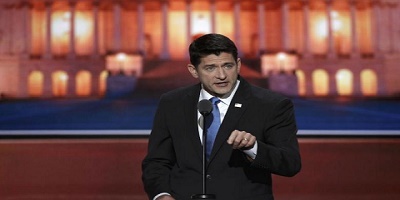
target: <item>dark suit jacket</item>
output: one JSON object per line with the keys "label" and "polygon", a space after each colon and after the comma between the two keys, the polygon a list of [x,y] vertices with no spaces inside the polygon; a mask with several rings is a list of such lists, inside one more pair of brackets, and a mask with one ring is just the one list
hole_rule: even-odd
{"label": "dark suit jacket", "polygon": [[[217,200],[273,200],[272,192],[271,173],[286,176],[293,176],[300,171],[301,163],[296,135],[297,131],[292,101],[271,91],[250,85],[243,78],[237,91],[233,98],[216,138],[207,168],[207,193],[216,195]],[[202,194],[202,145],[200,141],[197,122],[197,106],[201,85],[199,84],[172,91],[163,95],[160,100],[149,141],[148,154],[143,162],[143,181],[145,189],[150,199],[162,192],[167,192],[179,200],[190,199],[192,194]],[[234,129],[246,131],[256,136],[258,143],[257,157],[251,163],[241,150],[233,150],[226,140]],[[235,106],[238,102],[242,107]]]}

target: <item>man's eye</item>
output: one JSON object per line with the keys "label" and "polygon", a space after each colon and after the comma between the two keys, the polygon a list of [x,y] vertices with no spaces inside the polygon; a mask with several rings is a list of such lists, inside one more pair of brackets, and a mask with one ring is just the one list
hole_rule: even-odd
{"label": "man's eye", "polygon": [[212,71],[216,68],[213,66],[209,66],[204,69],[207,71]]}
{"label": "man's eye", "polygon": [[225,65],[224,68],[229,69],[233,68],[233,65]]}

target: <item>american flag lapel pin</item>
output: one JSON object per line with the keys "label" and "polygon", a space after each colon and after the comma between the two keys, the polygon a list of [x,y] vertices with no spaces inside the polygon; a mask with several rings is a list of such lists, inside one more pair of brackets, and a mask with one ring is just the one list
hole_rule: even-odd
{"label": "american flag lapel pin", "polygon": [[237,108],[241,108],[242,106],[242,104],[240,103],[235,103],[234,107],[235,106]]}

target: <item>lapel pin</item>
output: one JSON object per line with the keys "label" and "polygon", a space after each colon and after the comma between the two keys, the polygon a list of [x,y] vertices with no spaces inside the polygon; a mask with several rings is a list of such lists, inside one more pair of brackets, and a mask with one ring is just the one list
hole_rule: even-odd
{"label": "lapel pin", "polygon": [[242,107],[242,104],[240,103],[235,103],[235,107],[240,108]]}

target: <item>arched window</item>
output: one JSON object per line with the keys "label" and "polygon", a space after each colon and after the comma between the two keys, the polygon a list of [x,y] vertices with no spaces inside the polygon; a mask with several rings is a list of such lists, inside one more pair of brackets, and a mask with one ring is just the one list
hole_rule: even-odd
{"label": "arched window", "polygon": [[43,95],[43,88],[44,76],[42,72],[38,71],[33,71],[29,74],[28,79],[28,95],[31,97],[39,97]]}
{"label": "arched window", "polygon": [[304,72],[301,70],[296,70],[295,73],[297,77],[298,89],[298,93],[301,97],[302,96],[306,95],[306,91],[305,76]]}
{"label": "arched window", "polygon": [[373,96],[377,95],[378,86],[377,76],[375,72],[373,70],[369,69],[366,69],[362,71],[360,75],[361,77],[361,90],[363,95],[368,96]]}
{"label": "arched window", "polygon": [[339,95],[351,95],[353,92],[353,75],[351,71],[347,69],[340,69],[336,74],[336,81],[337,91]]}
{"label": "arched window", "polygon": [[68,76],[66,72],[62,71],[57,71],[52,74],[52,88],[53,96],[58,97],[62,97],[67,95],[67,86]]}
{"label": "arched window", "polygon": [[328,94],[329,92],[329,78],[328,73],[324,70],[322,69],[318,69],[314,71],[312,75],[313,89],[315,95],[320,96],[324,96]]}
{"label": "arched window", "polygon": [[76,95],[81,96],[89,96],[91,92],[91,75],[89,71],[83,70],[81,71],[79,71],[76,76]]}
{"label": "arched window", "polygon": [[99,94],[100,96],[104,96],[106,92],[106,83],[108,75],[108,72],[104,70],[104,71],[101,72],[99,79]]}

